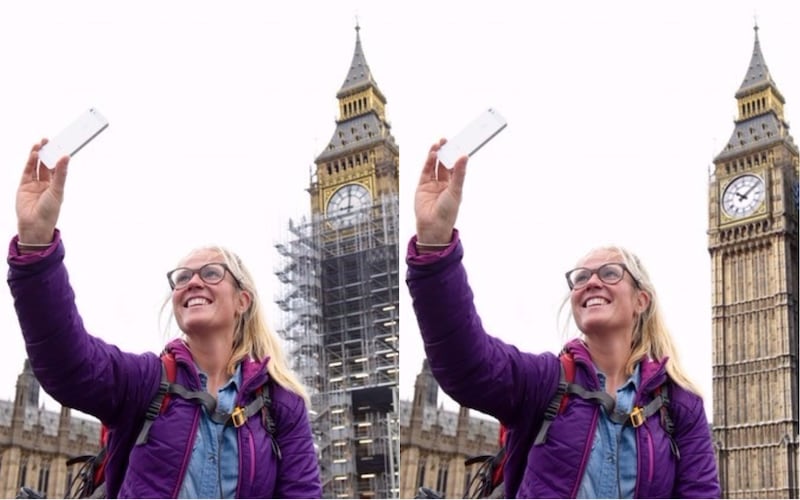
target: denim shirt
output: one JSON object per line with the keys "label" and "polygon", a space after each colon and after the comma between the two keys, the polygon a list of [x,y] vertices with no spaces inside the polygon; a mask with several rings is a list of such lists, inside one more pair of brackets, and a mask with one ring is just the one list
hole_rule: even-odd
{"label": "denim shirt", "polygon": [[[636,484],[637,468],[637,455],[635,429],[629,425],[623,426],[610,420],[605,410],[601,406],[600,415],[587,465],[577,496],[579,498],[632,498]],[[640,383],[640,372],[638,363],[632,375],[616,392],[616,409],[627,414],[632,409],[637,388]],[[597,369],[597,373],[601,386],[601,390],[605,390],[606,376]]]}
{"label": "denim shirt", "polygon": [[[238,480],[238,452],[237,429],[232,426],[226,426],[212,422],[205,408],[201,407],[201,418],[187,471],[179,493],[179,498],[235,498]],[[234,374],[217,392],[217,407],[219,411],[230,413],[234,406],[237,393],[242,381],[241,365],[238,365]],[[207,390],[208,375],[198,370],[203,390]]]}

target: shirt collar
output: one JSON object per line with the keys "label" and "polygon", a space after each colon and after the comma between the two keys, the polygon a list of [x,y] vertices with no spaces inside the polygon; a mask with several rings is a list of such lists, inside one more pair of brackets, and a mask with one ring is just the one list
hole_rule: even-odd
{"label": "shirt collar", "polygon": [[[634,391],[638,390],[640,383],[640,363],[637,363],[634,368],[634,370],[630,377],[617,389],[622,390],[627,388],[629,384],[632,384]],[[606,375],[595,365],[594,366],[595,370],[600,381],[602,387],[605,388]]]}
{"label": "shirt collar", "polygon": [[[220,387],[220,391],[226,390],[231,387],[237,393],[240,386],[241,388],[242,378],[242,368],[240,362],[236,367],[234,373],[228,381]],[[208,377],[206,373],[201,370],[197,367],[198,374],[200,378],[202,388],[207,391],[207,383]]]}

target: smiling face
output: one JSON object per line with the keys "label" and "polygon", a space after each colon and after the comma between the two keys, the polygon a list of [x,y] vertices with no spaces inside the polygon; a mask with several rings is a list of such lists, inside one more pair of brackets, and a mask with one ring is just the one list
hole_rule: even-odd
{"label": "smiling face", "polygon": [[[173,291],[172,296],[173,312],[178,325],[183,332],[190,336],[216,331],[228,332],[232,335],[239,315],[249,307],[250,300],[247,293],[239,289],[234,278],[226,271],[222,280],[215,284],[207,284],[196,272],[186,285]],[[224,263],[224,258],[219,252],[203,249],[192,253],[178,266],[196,270],[209,263]]]}
{"label": "smiling face", "polygon": [[[624,271],[621,281],[614,284],[605,283],[596,273],[592,274],[584,286],[571,290],[570,297],[573,317],[579,329],[587,336],[619,332],[623,334],[632,335],[637,316],[645,310],[649,302],[647,293],[639,289],[628,271]],[[624,262],[623,256],[617,252],[609,250],[597,250],[588,254],[577,266],[595,270],[606,264],[614,262],[619,263]]]}

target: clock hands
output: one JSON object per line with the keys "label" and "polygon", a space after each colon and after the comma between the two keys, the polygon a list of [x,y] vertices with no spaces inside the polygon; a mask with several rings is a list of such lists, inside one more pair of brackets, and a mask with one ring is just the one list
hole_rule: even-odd
{"label": "clock hands", "polygon": [[734,194],[738,197],[740,201],[742,201],[746,200],[751,192],[758,186],[758,182],[755,182],[742,194],[737,191]]}
{"label": "clock hands", "polygon": [[758,188],[759,183],[758,182],[754,182],[752,186],[744,193],[744,197],[747,198],[751,191],[752,192],[757,186]]}

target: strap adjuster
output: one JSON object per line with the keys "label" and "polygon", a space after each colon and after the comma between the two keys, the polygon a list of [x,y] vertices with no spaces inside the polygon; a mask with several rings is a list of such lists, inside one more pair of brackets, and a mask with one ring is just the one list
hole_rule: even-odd
{"label": "strap adjuster", "polygon": [[638,407],[634,407],[629,416],[631,423],[634,428],[641,426],[644,423],[645,419],[644,413],[641,407],[637,406]]}
{"label": "strap adjuster", "polygon": [[234,427],[241,427],[246,421],[247,417],[243,408],[238,405],[231,414],[231,419],[233,423]]}

